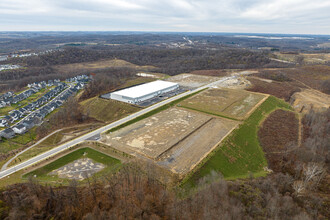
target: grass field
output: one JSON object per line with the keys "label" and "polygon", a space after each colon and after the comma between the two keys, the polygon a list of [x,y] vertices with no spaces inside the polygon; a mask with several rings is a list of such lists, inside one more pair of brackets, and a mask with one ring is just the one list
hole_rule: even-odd
{"label": "grass field", "polygon": [[15,109],[15,107],[13,106],[8,106],[0,108],[0,116],[5,116],[6,115],[11,111]]}
{"label": "grass field", "polygon": [[234,130],[232,134],[224,140],[221,145],[206,158],[195,170],[195,172],[188,176],[183,180],[182,185],[189,188],[194,186],[201,178],[206,176],[214,170],[220,172],[227,179],[243,178],[248,177],[250,173],[256,177],[266,175],[266,173],[263,169],[267,164],[264,154],[258,140],[257,134],[260,124],[265,117],[277,108],[291,109],[290,105],[281,100],[271,96],[258,107],[244,123],[240,125],[238,129]]}
{"label": "grass field", "polygon": [[[121,164],[120,160],[114,158],[99,152],[90,148],[81,148],[77,150],[64,156],[44,166],[33,171],[23,175],[23,178],[27,178],[30,176],[36,175],[39,180],[44,181],[52,181],[64,183],[68,183],[70,181],[65,179],[61,179],[56,176],[51,176],[47,174],[54,170],[59,168],[78,159],[85,157],[89,158],[99,163],[106,165],[105,169],[94,175],[100,176],[112,172]],[[83,155],[87,152],[86,156]]]}
{"label": "grass field", "polygon": [[20,145],[15,143],[10,141],[11,140],[2,140],[4,141],[0,142],[0,154],[5,154],[12,150],[13,150],[17,149],[23,146]]}
{"label": "grass field", "polygon": [[[79,102],[83,109],[84,113],[100,121],[105,122],[112,122],[140,110],[140,108],[129,104],[113,100],[102,99],[98,97],[95,97]],[[150,82],[156,80],[152,78],[139,77],[134,79],[129,80],[119,87],[119,89],[128,87],[133,86],[139,84]]]}
{"label": "grass field", "polygon": [[251,93],[243,90],[223,89],[209,89],[195,96],[185,100],[179,104],[181,106],[189,109],[196,110],[202,112],[227,118],[237,120],[242,120],[249,116],[252,109],[266,96],[261,94]]}
{"label": "grass field", "polygon": [[15,137],[9,140],[4,139],[4,140],[0,142],[0,153],[4,153],[4,154],[16,149],[20,148],[34,140],[35,140],[36,136],[35,127],[28,132],[22,135],[18,135]]}
{"label": "grass field", "polygon": [[109,100],[100,98],[98,97],[93,97],[95,98],[88,99],[80,103],[83,109],[84,113],[89,115],[91,117],[103,122],[111,122],[119,119],[125,116],[133,113],[139,110],[140,110],[140,108],[133,106],[129,104],[113,100]]}
{"label": "grass field", "polygon": [[308,64],[323,64],[329,61],[330,61],[330,56],[328,53],[324,53],[308,54],[307,53],[291,54],[275,53],[278,59],[281,59],[286,61],[295,62],[297,61],[298,57],[302,57],[304,58],[304,62]]}
{"label": "grass field", "polygon": [[136,78],[128,80],[122,85],[118,88],[120,89],[130,87],[132,86],[141,84],[151,82],[156,80],[155,78],[139,77]]}
{"label": "grass field", "polygon": [[156,67],[150,66],[139,66],[131,63],[124,60],[116,59],[105,59],[103,60],[91,62],[75,63],[69,64],[59,65],[54,68],[60,72],[64,72],[64,73],[76,71],[76,72],[89,70],[91,71],[99,69],[102,69],[114,67],[118,68],[121,67],[132,68],[137,70],[146,71],[152,70],[156,69]]}
{"label": "grass field", "polygon": [[36,127],[32,128],[31,130],[26,133],[22,135],[18,135],[15,137],[11,139],[11,141],[16,143],[19,144],[25,145],[36,139]]}
{"label": "grass field", "polygon": [[9,166],[12,166],[18,163],[26,160],[52,149],[53,148],[57,146],[62,142],[62,143],[70,140],[74,138],[74,137],[64,139],[67,135],[68,134],[76,132],[80,133],[81,132],[85,132],[83,133],[89,132],[90,128],[94,128],[95,126],[90,125],[87,125],[83,126],[75,127],[64,129],[52,135],[36,146],[30,149],[23,153],[10,163]]}

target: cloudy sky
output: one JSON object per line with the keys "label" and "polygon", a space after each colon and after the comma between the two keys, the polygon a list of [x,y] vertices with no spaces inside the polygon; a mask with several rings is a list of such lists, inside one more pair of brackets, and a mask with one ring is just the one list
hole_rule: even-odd
{"label": "cloudy sky", "polygon": [[330,0],[0,0],[0,31],[174,31],[197,32],[232,32],[251,33],[326,34],[330,34]]}

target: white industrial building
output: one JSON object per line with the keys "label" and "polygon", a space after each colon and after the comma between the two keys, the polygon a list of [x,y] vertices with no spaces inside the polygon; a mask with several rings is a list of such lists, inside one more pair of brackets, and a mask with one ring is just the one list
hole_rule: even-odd
{"label": "white industrial building", "polygon": [[110,98],[116,100],[129,103],[135,104],[152,98],[160,95],[174,90],[178,88],[180,86],[176,83],[164,81],[159,80],[151,82],[121,90],[110,93]]}

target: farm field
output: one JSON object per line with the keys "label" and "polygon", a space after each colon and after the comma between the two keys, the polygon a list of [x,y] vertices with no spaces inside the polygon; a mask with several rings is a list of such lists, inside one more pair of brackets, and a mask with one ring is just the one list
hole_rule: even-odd
{"label": "farm field", "polygon": [[[60,178],[59,176],[52,172],[58,169],[66,167],[69,168],[68,166],[72,165],[71,163],[82,159],[89,163],[90,166],[94,166],[90,163],[102,164],[104,168],[99,172],[94,175],[100,175],[112,172],[120,165],[120,160],[116,159],[90,148],[81,148],[74,151],[58,159],[39,168],[24,175],[23,174],[23,178],[27,178],[30,176],[35,176],[41,181],[50,181],[60,183],[69,183],[70,179],[70,174],[66,176],[64,175],[59,175],[66,178]],[[87,165],[79,161],[81,166],[76,166],[74,172],[80,173],[82,176],[85,168],[83,165]],[[79,178],[76,179],[80,180]]]}
{"label": "farm field", "polygon": [[214,115],[226,117],[238,120],[242,120],[248,117],[251,113],[254,108],[257,104],[262,102],[267,96],[265,95],[247,92],[242,90],[222,89],[209,89],[195,96],[189,98],[180,103],[182,107],[199,111],[207,113]]}
{"label": "farm field", "polygon": [[133,155],[137,153],[151,159],[155,159],[192,132],[199,127],[210,120],[212,120],[210,116],[192,112],[186,110],[175,108],[171,108],[149,117],[111,133],[107,134],[102,137],[102,142],[111,146],[117,149]]}
{"label": "farm field", "polygon": [[158,164],[165,167],[173,172],[183,176],[189,172],[219,144],[239,123],[236,121],[231,120],[222,118],[214,118],[208,122],[175,145],[167,152],[159,158]]}
{"label": "farm field", "polygon": [[215,81],[219,80],[220,78],[212,76],[199,75],[191,74],[178,74],[180,75],[173,76],[169,78],[166,79],[166,81],[177,83],[181,86],[191,88],[197,88]]}
{"label": "farm field", "polygon": [[208,175],[213,171],[219,172],[227,179],[243,178],[252,175],[256,177],[266,175],[265,167],[267,167],[267,162],[265,158],[264,153],[258,141],[258,132],[260,124],[266,116],[277,109],[293,110],[289,105],[283,101],[272,96],[269,96],[239,127],[239,128],[235,130],[211,153],[197,166],[191,174],[187,176],[182,185],[189,188],[194,186],[200,179]]}

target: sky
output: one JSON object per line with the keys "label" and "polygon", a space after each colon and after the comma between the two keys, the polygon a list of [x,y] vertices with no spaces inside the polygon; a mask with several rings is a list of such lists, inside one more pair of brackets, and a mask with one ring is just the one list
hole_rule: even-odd
{"label": "sky", "polygon": [[295,34],[330,34],[330,0],[0,0],[0,31],[160,31],[183,32],[222,32],[245,33],[272,33]]}

